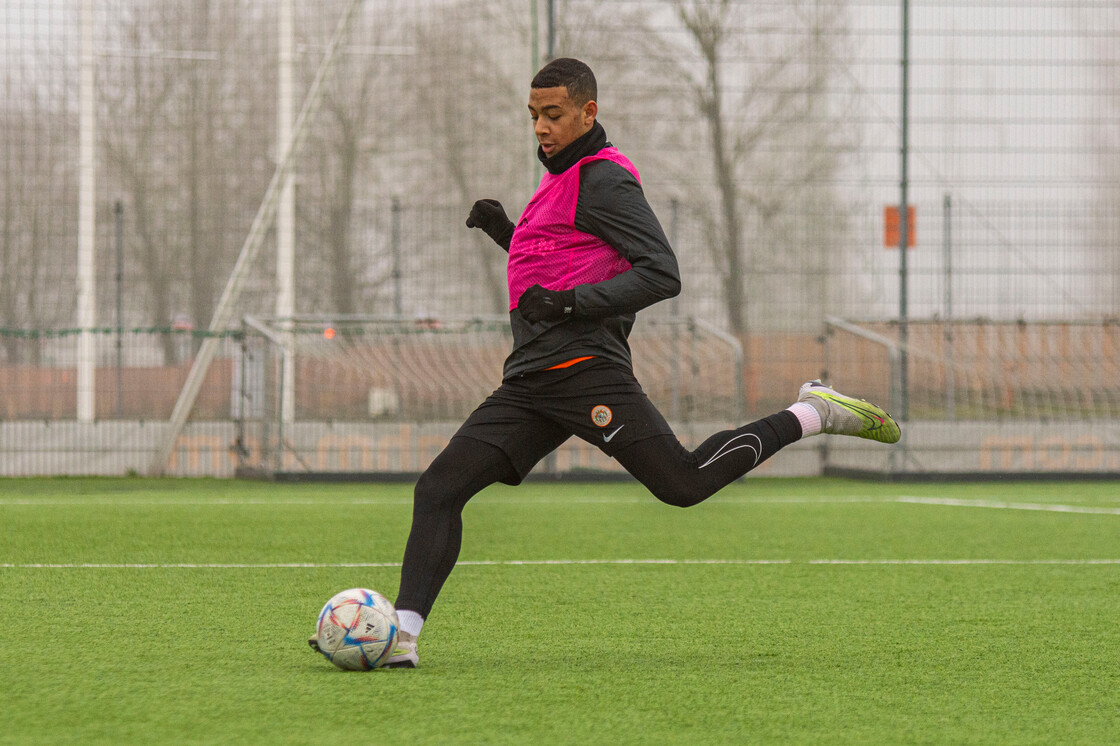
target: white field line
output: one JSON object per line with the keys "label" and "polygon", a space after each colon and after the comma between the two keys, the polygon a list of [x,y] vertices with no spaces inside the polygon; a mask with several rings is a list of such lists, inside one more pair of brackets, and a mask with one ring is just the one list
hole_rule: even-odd
{"label": "white field line", "polygon": [[[577,565],[729,565],[750,566],[773,565],[852,565],[989,566],[993,565],[1036,566],[1056,565],[1067,566],[1120,565],[1120,558],[1112,559],[823,559],[794,560],[790,559],[569,559],[537,560],[468,560],[457,562],[458,566],[554,566]],[[331,569],[400,568],[400,562],[356,562],[352,563],[0,563],[0,569]]]}
{"label": "white field line", "polygon": [[1120,507],[1100,507],[1057,504],[1008,502],[987,500],[969,500],[949,498],[902,496],[897,498],[895,502],[916,504],[1012,510],[1035,511],[1085,514],[1108,515],[1120,515]]}

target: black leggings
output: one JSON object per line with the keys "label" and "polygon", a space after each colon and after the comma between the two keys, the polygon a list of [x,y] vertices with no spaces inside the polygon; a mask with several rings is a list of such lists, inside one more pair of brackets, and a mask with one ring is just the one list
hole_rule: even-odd
{"label": "black leggings", "polygon": [[[413,519],[403,561],[401,581],[396,608],[416,611],[425,619],[457,560],[462,541],[462,512],[468,500],[484,488],[497,482],[518,483],[518,473],[501,448],[472,438],[456,436],[423,473],[415,485]],[[783,411],[735,430],[715,434],[693,451],[687,451],[673,435],[663,435],[641,440],[616,453],[615,459],[659,500],[674,507],[693,507],[801,437],[800,424],[792,413]]]}

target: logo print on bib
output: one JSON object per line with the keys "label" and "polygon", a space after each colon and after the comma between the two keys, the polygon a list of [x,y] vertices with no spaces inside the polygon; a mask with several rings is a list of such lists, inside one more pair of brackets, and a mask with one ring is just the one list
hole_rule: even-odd
{"label": "logo print on bib", "polygon": [[591,411],[591,419],[596,426],[603,428],[610,424],[614,413],[606,405],[596,405]]}

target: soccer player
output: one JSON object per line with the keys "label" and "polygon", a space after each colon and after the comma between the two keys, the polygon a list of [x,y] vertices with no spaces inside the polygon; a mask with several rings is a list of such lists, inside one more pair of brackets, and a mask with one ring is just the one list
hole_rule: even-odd
{"label": "soccer player", "polygon": [[497,200],[476,201],[465,224],[482,230],[509,253],[507,268],[513,348],[505,363],[501,385],[469,417],[415,485],[412,527],[405,549],[397,606],[400,623],[399,643],[386,665],[412,668],[418,664],[417,638],[439,592],[457,562],[462,536],[461,512],[471,497],[491,483],[519,484],[537,463],[573,435],[592,443],[616,460],[663,502],[680,508],[696,505],[794,441],[820,433],[850,435],[890,443],[899,441],[900,428],[882,408],[841,394],[814,380],[801,386],[797,402],[787,409],[741,427],[713,435],[693,451],[685,450],[634,377],[627,339],[637,311],[680,293],[679,264],[645,196],[635,166],[609,142],[597,118],[596,81],[589,66],[567,57],[549,62],[532,80],[528,106],[546,173],[515,226]]}

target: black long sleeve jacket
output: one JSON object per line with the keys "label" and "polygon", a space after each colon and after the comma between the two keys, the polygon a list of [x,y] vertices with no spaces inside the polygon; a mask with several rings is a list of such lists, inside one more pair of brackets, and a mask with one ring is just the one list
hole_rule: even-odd
{"label": "black long sleeve jacket", "polygon": [[[601,238],[629,262],[632,268],[602,282],[574,287],[576,303],[572,315],[564,320],[529,323],[515,307],[509,314],[515,344],[504,365],[504,379],[545,368],[579,357],[593,356],[632,367],[628,336],[634,324],[636,311],[678,294],[681,288],[679,269],[675,255],[637,179],[620,164],[599,160],[581,166],[574,228]],[[596,122],[592,129],[549,159],[537,154],[551,174],[557,174],[575,166],[578,161],[610,145],[602,127]]]}

